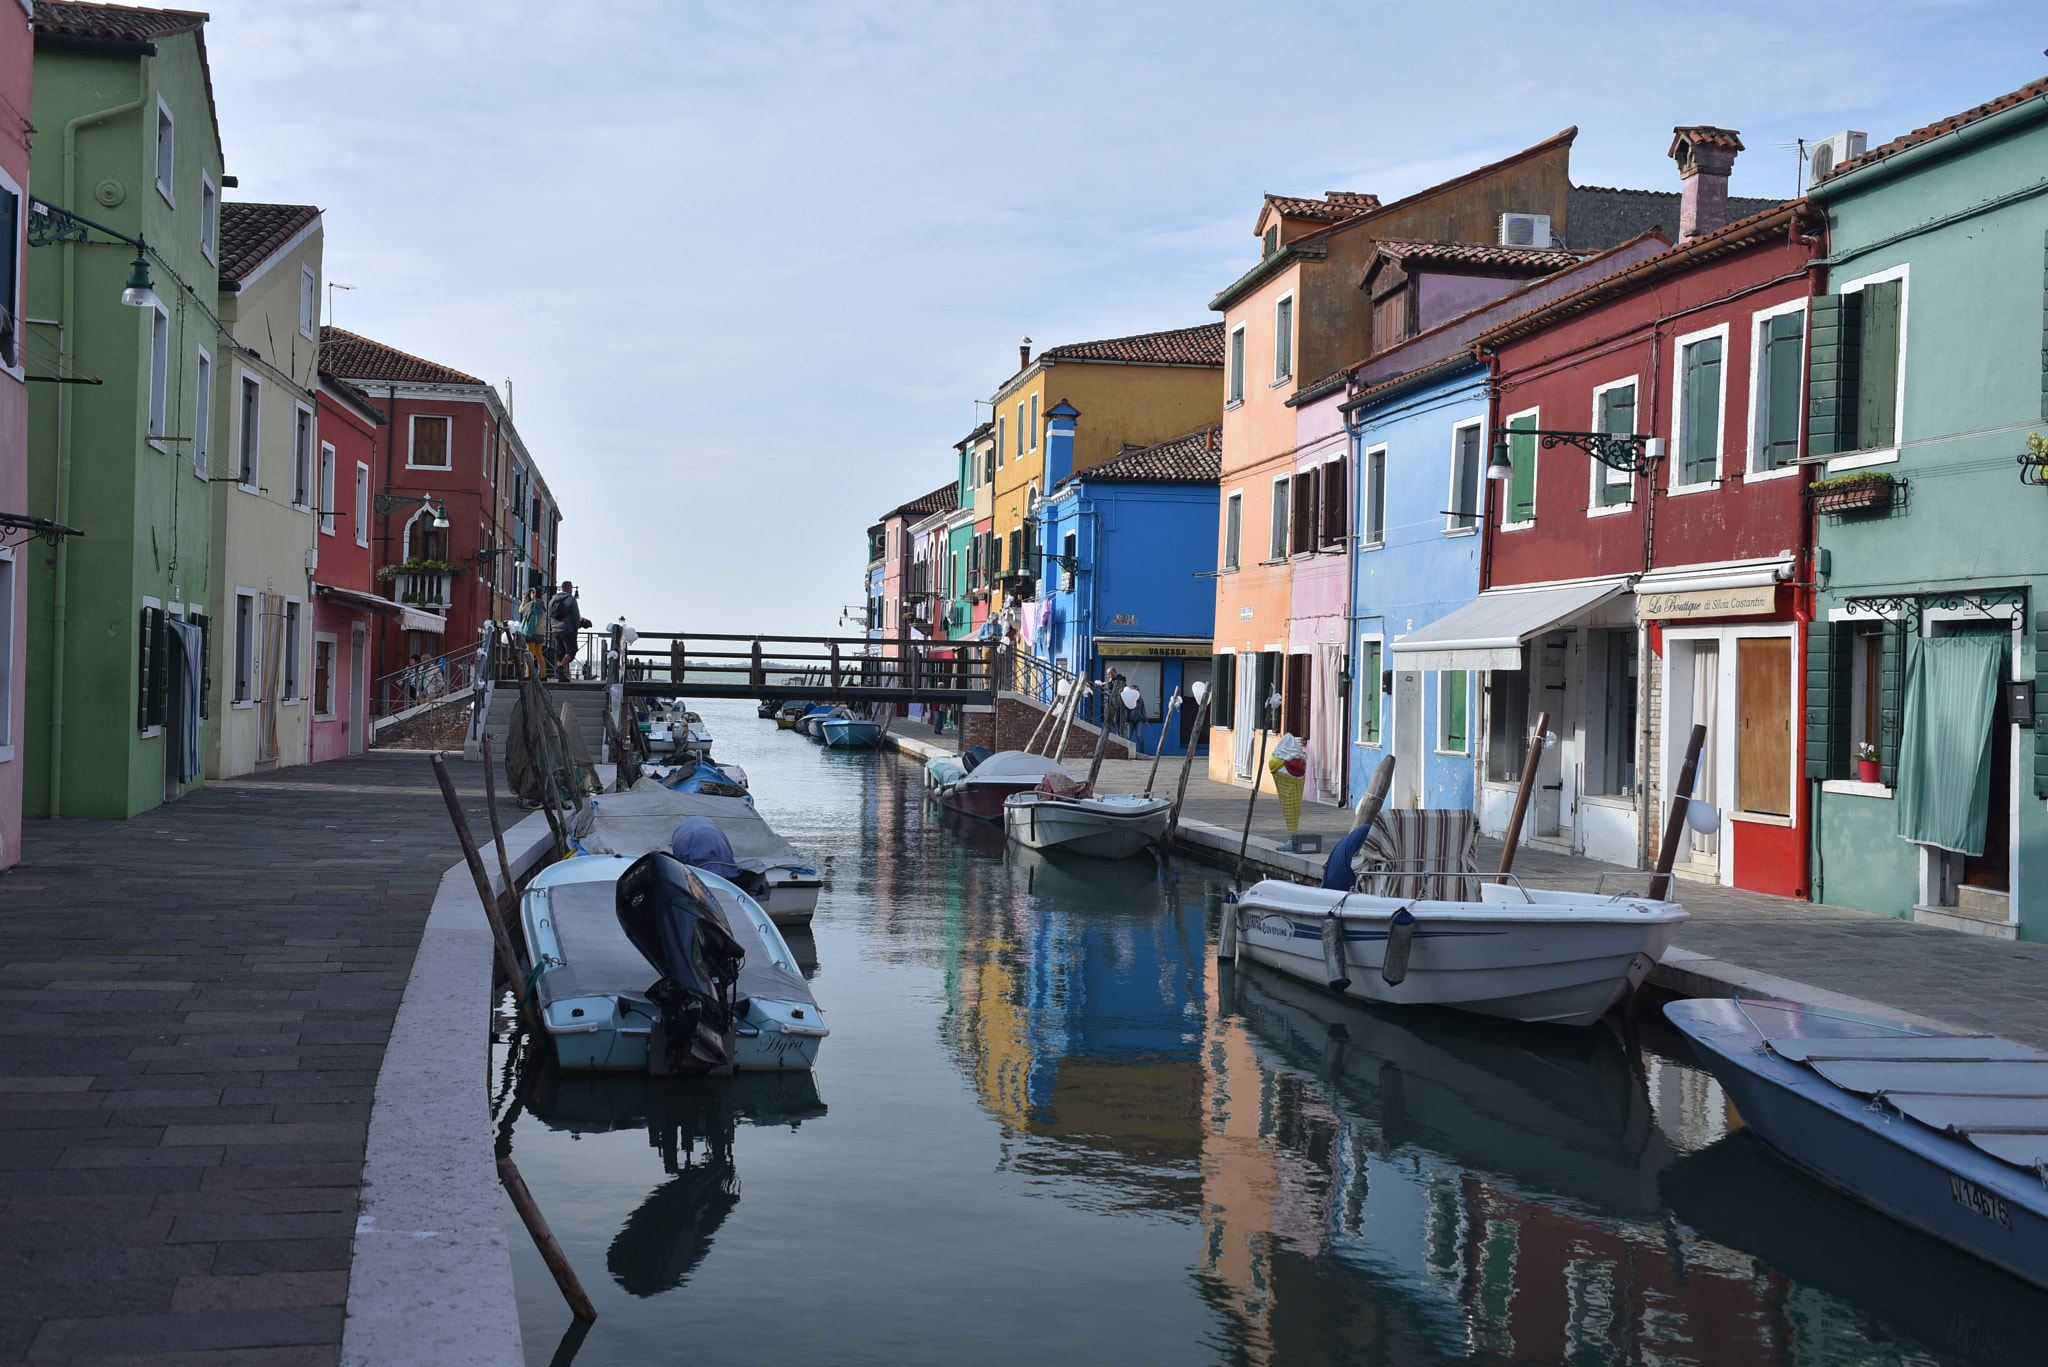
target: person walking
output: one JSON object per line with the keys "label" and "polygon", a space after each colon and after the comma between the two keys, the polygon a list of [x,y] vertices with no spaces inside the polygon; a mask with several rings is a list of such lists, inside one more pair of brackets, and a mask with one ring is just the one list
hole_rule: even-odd
{"label": "person walking", "polygon": [[1142,734],[1148,718],[1142,691],[1127,682],[1122,693],[1129,736],[1135,746],[1142,752]]}
{"label": "person walking", "polygon": [[570,664],[576,658],[578,630],[589,623],[582,615],[575,587],[571,581],[564,580],[548,605],[548,615],[554,639],[556,675],[559,681],[568,682]]}
{"label": "person walking", "polygon": [[538,590],[529,588],[525,593],[519,608],[518,631],[523,644],[532,657],[534,670],[537,676],[544,677],[548,674],[545,643],[547,612]]}

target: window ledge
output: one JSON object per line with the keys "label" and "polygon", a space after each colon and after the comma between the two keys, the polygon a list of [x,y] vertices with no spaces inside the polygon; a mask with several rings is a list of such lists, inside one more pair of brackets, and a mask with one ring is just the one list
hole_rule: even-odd
{"label": "window ledge", "polygon": [[326,723],[340,720],[339,714],[331,712],[319,712],[317,711],[313,713],[313,721]]}
{"label": "window ledge", "polygon": [[1532,528],[1537,524],[1533,518],[1525,521],[1502,523],[1499,530],[1506,532],[1524,530]]}
{"label": "window ledge", "polygon": [[1730,820],[1752,824],[1790,828],[1796,824],[1793,817],[1773,814],[1742,811],[1730,811],[1725,814]]}
{"label": "window ledge", "polygon": [[159,438],[151,437],[146,439],[149,446],[161,454],[168,454],[168,447],[166,443]]}
{"label": "window ledge", "polygon": [[1853,780],[1824,780],[1821,786],[1824,793],[1861,796],[1889,800],[1894,797],[1894,789],[1881,783],[1869,783]]}
{"label": "window ledge", "polygon": [[1243,397],[1228,400],[1225,405],[1225,412],[1233,411],[1242,407],[1244,403]]}
{"label": "window ledge", "polygon": [[236,710],[245,710],[252,709],[257,705],[254,700],[231,701],[230,708]]}
{"label": "window ledge", "polygon": [[1452,751],[1439,748],[1432,751],[1437,757],[1448,758],[1467,759],[1471,758],[1469,750],[1459,751]]}
{"label": "window ledge", "polygon": [[1447,537],[1465,537],[1477,535],[1479,529],[1477,525],[1461,527],[1446,527],[1442,534]]}
{"label": "window ledge", "polygon": [[1291,383],[1293,379],[1293,375],[1289,374],[1278,377],[1269,384],[1269,389],[1277,389]]}
{"label": "window ledge", "polygon": [[162,728],[159,724],[142,728],[139,734],[141,739],[148,739],[157,737],[162,734]]}
{"label": "window ledge", "polygon": [[1725,482],[1721,477],[1711,480],[1685,484],[1669,485],[1665,491],[1669,497],[1703,493],[1716,490]]}
{"label": "window ledge", "polygon": [[1859,469],[1883,464],[1896,463],[1900,458],[1899,447],[1893,447],[1852,452],[1828,460],[1826,466],[1827,473]]}
{"label": "window ledge", "polygon": [[253,495],[260,495],[260,487],[255,485],[237,481],[235,487],[245,493]]}
{"label": "window ledge", "polygon": [[1629,796],[1587,793],[1580,795],[1580,802],[1584,804],[1616,810],[1635,811],[1637,804],[1633,796]]}
{"label": "window ledge", "polygon": [[1283,566],[1290,563],[1287,557],[1280,557],[1276,558],[1271,558],[1257,563],[1262,567],[1268,567]]}
{"label": "window ledge", "polygon": [[15,757],[15,747],[11,744],[0,745],[0,763],[9,762],[13,761]]}
{"label": "window ledge", "polygon": [[1588,507],[1585,515],[1589,518],[1608,517],[1632,511],[1634,507],[1633,501],[1609,505],[1593,505]]}
{"label": "window ledge", "polygon": [[1745,476],[1745,481],[1751,483],[1782,479],[1796,474],[1801,467],[1795,464],[1786,464],[1775,469],[1753,468]]}

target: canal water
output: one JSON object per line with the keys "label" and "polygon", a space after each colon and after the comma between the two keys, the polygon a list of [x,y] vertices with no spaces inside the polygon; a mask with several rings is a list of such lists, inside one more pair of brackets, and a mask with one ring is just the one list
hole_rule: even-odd
{"label": "canal water", "polygon": [[828,874],[812,935],[790,937],[831,1026],[815,1074],[695,1082],[561,1075],[539,1055],[501,1051],[504,1138],[601,1314],[581,1333],[508,1206],[527,1362],[612,1367],[708,1361],[748,1364],[1426,1364],[2014,1364],[2044,1360],[2048,1299],[1811,1185],[1765,1154],[1667,1029],[1530,1030],[1437,1012],[1373,1013],[1261,969],[1218,966],[1209,948],[1225,884],[1203,864],[1060,860],[1005,846],[1000,830],[926,810],[917,767],[892,755],[831,752],[755,718],[751,704],[703,706],[720,758],[746,766],[760,810]]}

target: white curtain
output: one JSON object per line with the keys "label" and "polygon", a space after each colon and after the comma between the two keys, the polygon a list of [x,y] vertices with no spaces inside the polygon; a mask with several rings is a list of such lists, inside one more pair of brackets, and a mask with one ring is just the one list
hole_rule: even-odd
{"label": "white curtain", "polygon": [[[1719,801],[1716,764],[1718,692],[1720,669],[1718,643],[1699,642],[1694,651],[1693,687],[1691,725],[1706,725],[1707,734],[1696,773],[1692,796],[1717,806]],[[1690,849],[1697,857],[1712,858],[1717,850],[1717,834],[1692,831]]]}
{"label": "white curtain", "polygon": [[1319,643],[1316,648],[1311,755],[1318,801],[1341,802],[1344,758],[1343,703],[1340,680],[1344,662],[1344,646],[1334,643]]}
{"label": "white curtain", "polygon": [[1242,652],[1236,658],[1236,699],[1234,715],[1233,744],[1234,771],[1239,778],[1252,778],[1254,733],[1258,729],[1259,701],[1256,695],[1258,655]]}

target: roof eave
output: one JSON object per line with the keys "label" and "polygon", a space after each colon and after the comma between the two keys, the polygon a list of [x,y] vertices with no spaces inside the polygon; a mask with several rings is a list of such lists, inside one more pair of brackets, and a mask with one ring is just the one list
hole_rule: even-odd
{"label": "roof eave", "polygon": [[2009,132],[2048,117],[2048,90],[2044,90],[2011,106],[1860,165],[1850,167],[1808,189],[1807,199],[1821,205],[1913,169],[1923,162],[1939,160],[1966,150],[1971,144],[2003,136]]}

